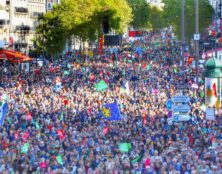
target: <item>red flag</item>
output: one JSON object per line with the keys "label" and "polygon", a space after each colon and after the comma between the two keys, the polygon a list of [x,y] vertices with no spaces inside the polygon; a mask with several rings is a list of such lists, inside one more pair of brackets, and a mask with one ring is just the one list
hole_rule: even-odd
{"label": "red flag", "polygon": [[99,74],[101,77],[103,74],[103,70],[101,70]]}
{"label": "red flag", "polygon": [[188,65],[191,65],[193,60],[193,59],[194,58],[190,57],[188,59]]}
{"label": "red flag", "polygon": [[91,82],[95,80],[95,75],[93,74],[91,74],[89,78],[89,79]]}
{"label": "red flag", "polygon": [[160,92],[156,89],[153,89],[152,92],[152,93],[156,95]]}
{"label": "red flag", "polygon": [[5,140],[2,141],[2,146],[4,150],[10,146],[10,144]]}
{"label": "red flag", "polygon": [[189,141],[191,146],[193,146],[193,141],[194,141],[192,136],[190,135],[192,134],[188,134]]}
{"label": "red flag", "polygon": [[61,140],[64,140],[65,139],[65,135],[64,130],[60,129],[57,131],[57,134]]}
{"label": "red flag", "polygon": [[146,124],[147,122],[147,118],[146,120],[147,116],[145,114],[143,117],[143,123]]}
{"label": "red flag", "polygon": [[147,65],[147,63],[143,63],[145,64],[142,64],[142,68],[145,69],[146,69]]}
{"label": "red flag", "polygon": [[39,69],[35,69],[35,73],[36,75],[40,75],[40,73]]}
{"label": "red flag", "polygon": [[150,158],[147,158],[145,162],[145,168],[149,168],[151,163]]}
{"label": "red flag", "polygon": [[68,100],[64,100],[64,105],[68,105]]}
{"label": "red flag", "polygon": [[215,30],[211,30],[211,35],[214,37],[216,37],[217,34]]}
{"label": "red flag", "polygon": [[129,31],[129,37],[136,37],[136,32],[134,31]]}
{"label": "red flag", "polygon": [[32,113],[30,112],[28,112],[26,116],[26,120],[31,121],[32,119]]}
{"label": "red flag", "polygon": [[103,132],[103,133],[105,136],[108,132],[108,127],[104,127]]}
{"label": "red flag", "polygon": [[109,82],[109,80],[105,78],[102,79],[107,83]]}
{"label": "red flag", "polygon": [[49,70],[51,73],[55,72],[55,67],[54,69],[53,65],[50,65]]}
{"label": "red flag", "polygon": [[22,137],[23,141],[27,141],[27,140],[29,136],[29,132],[25,132]]}
{"label": "red flag", "polygon": [[215,140],[215,135],[211,135],[213,136],[210,138],[211,143],[214,144]]}
{"label": "red flag", "polygon": [[42,169],[47,167],[47,163],[45,162],[41,162],[40,165],[41,170]]}
{"label": "red flag", "polygon": [[48,125],[47,128],[51,131],[52,131],[53,125]]}
{"label": "red flag", "polygon": [[216,83],[214,83],[213,86],[213,92],[215,97],[217,97],[217,90]]}
{"label": "red flag", "polygon": [[14,135],[15,139],[18,139],[19,137],[19,131],[15,131]]}
{"label": "red flag", "polygon": [[85,145],[87,141],[87,138],[85,136],[82,142],[83,145]]}
{"label": "red flag", "polygon": [[99,54],[102,55],[103,53],[103,44],[104,38],[102,37],[104,36],[100,37],[99,42]]}

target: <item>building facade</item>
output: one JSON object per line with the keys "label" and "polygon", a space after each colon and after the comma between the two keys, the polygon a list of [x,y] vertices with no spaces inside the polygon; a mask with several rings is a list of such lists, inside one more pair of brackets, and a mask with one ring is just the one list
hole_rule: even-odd
{"label": "building facade", "polygon": [[34,47],[33,40],[35,36],[35,30],[39,20],[46,11],[46,4],[45,0],[0,0],[0,39],[4,42],[6,47],[9,47],[20,51],[26,53]]}
{"label": "building facade", "polygon": [[215,10],[217,9],[218,4],[220,0],[209,0],[210,3]]}
{"label": "building facade", "polygon": [[54,4],[60,4],[60,0],[46,0],[46,11],[51,11],[53,7]]}
{"label": "building facade", "polygon": [[9,22],[10,24],[9,19],[9,1],[4,0],[0,0],[0,38],[1,44],[2,42],[4,46],[9,43],[9,37],[10,39],[9,32]]}

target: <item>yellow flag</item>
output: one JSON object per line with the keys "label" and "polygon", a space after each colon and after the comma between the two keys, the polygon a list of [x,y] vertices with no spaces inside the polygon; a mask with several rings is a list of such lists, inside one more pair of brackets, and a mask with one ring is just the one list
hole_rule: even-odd
{"label": "yellow flag", "polygon": [[218,98],[217,101],[215,105],[216,107],[216,109],[220,109],[220,100]]}

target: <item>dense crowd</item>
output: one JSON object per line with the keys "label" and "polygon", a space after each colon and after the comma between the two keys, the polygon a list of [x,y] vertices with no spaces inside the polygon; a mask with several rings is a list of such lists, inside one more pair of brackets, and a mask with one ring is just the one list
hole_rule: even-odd
{"label": "dense crowd", "polygon": [[[0,174],[6,174],[12,173],[21,174],[41,173],[46,174],[126,174],[137,174],[141,173],[148,174],[222,174],[222,119],[220,111],[216,112],[215,120],[206,120],[204,110],[200,109],[204,101],[202,94],[204,84],[200,82],[196,83],[190,71],[183,71],[179,68],[180,48],[167,32],[163,35],[149,35],[142,40],[131,43],[129,47],[114,53],[108,51],[101,57],[83,59],[79,58],[71,59],[58,69],[51,66],[31,67],[33,71],[27,72],[20,70],[14,65],[8,66],[5,72],[1,66],[0,91],[1,95],[8,94],[9,111],[3,124],[0,128]],[[189,87],[184,90],[184,94],[190,96],[191,113],[190,111],[191,120],[186,122],[174,122],[172,126],[167,123],[168,113],[165,102],[180,92],[176,87],[184,81]],[[118,104],[121,115],[121,120],[111,121],[101,116],[101,108],[105,104],[114,102]],[[108,89],[101,91],[97,91],[94,85],[103,79],[108,85]],[[118,145],[122,143],[131,144],[131,149],[126,152],[121,152]],[[54,86],[59,82],[62,86],[60,90],[55,90]],[[198,89],[190,87],[194,83],[198,84]],[[129,85],[129,91],[124,88],[127,81]],[[26,144],[30,145],[26,151],[22,150]]]}

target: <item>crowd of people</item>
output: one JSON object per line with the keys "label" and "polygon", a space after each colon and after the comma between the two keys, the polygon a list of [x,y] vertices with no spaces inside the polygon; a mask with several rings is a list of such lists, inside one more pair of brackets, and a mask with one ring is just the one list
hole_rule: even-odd
{"label": "crowd of people", "polygon": [[[9,106],[9,110],[3,124],[0,128],[0,174],[7,174],[90,174],[198,174],[222,174],[222,119],[220,110],[216,113],[215,120],[206,120],[204,111],[200,106],[205,102],[202,95],[204,83],[196,82],[190,71],[182,71],[179,66],[180,48],[172,39],[170,34],[166,33],[163,38],[158,34],[151,34],[143,39],[130,44],[129,49],[123,50],[116,54],[104,54],[103,56],[85,59],[77,58],[68,60],[65,65],[58,68],[51,66],[31,67],[32,71],[27,72],[20,70],[14,65],[7,66],[7,72],[1,66],[0,95],[7,94],[7,99],[5,99]],[[168,111],[166,107],[166,101],[181,92],[175,87],[182,82],[186,83],[188,88],[184,89],[184,94],[191,98],[189,104],[191,108],[190,114],[191,120],[184,122],[175,122],[171,125],[167,122],[168,116]],[[108,120],[101,114],[102,106],[109,103],[117,103],[122,119],[116,121]],[[96,90],[95,86],[100,80],[104,81],[109,87],[101,91]],[[130,149],[124,152],[118,146],[122,143],[130,144]],[[189,87],[194,83],[198,84],[198,88]],[[60,84],[61,88],[55,90],[56,83]],[[124,87],[128,82],[128,89]]]}

